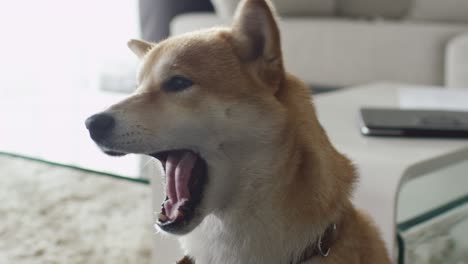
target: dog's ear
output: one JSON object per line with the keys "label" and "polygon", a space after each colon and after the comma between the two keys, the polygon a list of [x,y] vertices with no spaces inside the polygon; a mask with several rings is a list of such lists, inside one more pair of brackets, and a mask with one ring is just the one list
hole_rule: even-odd
{"label": "dog's ear", "polygon": [[153,46],[154,45],[150,43],[143,40],[134,39],[130,39],[127,44],[130,49],[141,59]]}
{"label": "dog's ear", "polygon": [[283,69],[282,54],[281,50],[280,35],[276,19],[276,13],[271,3],[267,0],[242,0],[237,8],[232,27],[232,32],[234,40],[234,48],[242,60],[249,61],[262,60],[262,64],[267,73],[279,75]]}
{"label": "dog's ear", "polygon": [[275,11],[269,0],[242,0],[237,9],[232,27],[232,34],[234,50],[242,61],[247,63],[254,62],[258,74],[270,87],[274,87],[276,91],[284,77],[283,59],[281,53],[280,33],[275,18]]}

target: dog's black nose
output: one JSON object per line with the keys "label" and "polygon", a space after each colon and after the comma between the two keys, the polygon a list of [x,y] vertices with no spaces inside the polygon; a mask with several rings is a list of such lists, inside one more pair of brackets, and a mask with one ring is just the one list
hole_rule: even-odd
{"label": "dog's black nose", "polygon": [[111,115],[107,114],[96,114],[86,119],[85,124],[87,129],[89,130],[91,138],[96,141],[97,141],[101,140],[107,136],[114,126],[115,125],[115,121],[113,117]]}

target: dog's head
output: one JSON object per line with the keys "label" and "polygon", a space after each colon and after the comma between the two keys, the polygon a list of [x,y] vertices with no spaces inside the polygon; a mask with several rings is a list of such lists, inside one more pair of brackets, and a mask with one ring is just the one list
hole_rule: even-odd
{"label": "dog's head", "polygon": [[276,97],[285,76],[280,45],[280,38],[274,15],[268,3],[263,0],[248,0],[241,2],[231,28],[218,28],[195,32],[171,38],[156,44],[135,40],[129,41],[129,48],[142,60],[138,76],[138,89],[126,99],[87,119],[86,124],[92,138],[104,152],[110,155],[123,155],[129,153],[147,154],[159,159],[165,169],[167,198],[162,207],[158,225],[164,231],[176,234],[188,233],[200,223],[207,214],[228,207],[241,187],[246,184],[238,165],[243,162],[255,166],[256,161],[250,159],[248,153],[268,146],[284,130],[285,110]]}

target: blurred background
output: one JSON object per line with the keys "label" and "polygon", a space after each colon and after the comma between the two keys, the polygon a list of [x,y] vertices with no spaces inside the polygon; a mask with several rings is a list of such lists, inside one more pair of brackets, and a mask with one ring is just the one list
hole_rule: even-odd
{"label": "blurred background", "polygon": [[[130,91],[134,88],[136,60],[126,46],[127,39],[139,36],[138,1],[69,1],[47,0],[39,1],[2,2],[0,10],[0,26],[2,34],[2,41],[0,69],[1,96],[0,101],[2,129],[0,140],[0,150],[68,164],[83,166],[106,171],[136,176],[137,169],[127,157],[117,161],[108,159],[96,151],[84,128],[84,119],[92,113],[119,99],[123,95],[105,91],[111,86],[122,87]],[[112,167],[123,162],[128,164],[114,171]]]}

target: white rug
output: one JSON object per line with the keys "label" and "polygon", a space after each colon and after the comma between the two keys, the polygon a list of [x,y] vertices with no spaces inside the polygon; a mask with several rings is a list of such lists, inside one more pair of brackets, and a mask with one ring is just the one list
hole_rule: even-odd
{"label": "white rug", "polygon": [[17,264],[28,263],[65,263],[70,264],[89,263],[150,263],[152,238],[155,233],[151,225],[150,189],[148,185],[126,181],[100,175],[28,160],[0,155],[0,263],[13,263]]}

